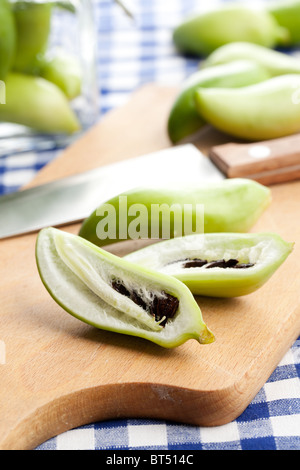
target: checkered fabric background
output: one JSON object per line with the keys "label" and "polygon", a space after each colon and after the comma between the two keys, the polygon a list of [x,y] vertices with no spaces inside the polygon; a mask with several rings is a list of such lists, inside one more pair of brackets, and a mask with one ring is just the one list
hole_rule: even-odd
{"label": "checkered fabric background", "polygon": [[80,427],[66,432],[42,444],[36,450],[138,450],[142,449],[173,450],[294,450],[300,450],[300,338],[295,343],[282,360],[267,382],[247,408],[238,419],[228,424],[216,427],[200,427],[153,420],[122,419],[96,423]]}
{"label": "checkered fabric background", "polygon": [[[300,450],[300,338],[290,349],[264,386],[252,402],[237,420],[220,427],[205,428],[154,420],[114,420],[106,422],[99,422],[72,430],[53,438],[39,446],[36,450],[93,449],[139,449],[214,450],[223,449]],[[112,0],[95,0],[99,55],[98,65],[99,88],[101,95],[101,115],[116,107],[121,106],[128,98],[132,91],[147,82],[159,82],[171,84],[180,84],[182,80],[197,68],[198,60],[182,57],[176,53],[171,40],[171,31],[184,15],[198,7],[201,1],[191,0],[126,0],[133,13],[136,21],[132,22]],[[39,169],[56,157],[60,150],[50,150],[37,152],[32,149],[21,154],[12,153],[0,156],[0,195],[14,191],[31,180]],[[210,6],[218,1],[209,1]]]}

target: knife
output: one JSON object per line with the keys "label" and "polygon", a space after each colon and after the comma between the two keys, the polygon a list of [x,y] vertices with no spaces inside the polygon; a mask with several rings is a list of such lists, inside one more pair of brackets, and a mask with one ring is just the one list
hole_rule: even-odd
{"label": "knife", "polygon": [[192,144],[185,144],[97,168],[89,171],[0,197],[0,239],[6,238],[37,231],[48,226],[56,227],[81,221],[90,215],[100,204],[121,193],[140,186],[163,186],[176,183],[197,184],[202,181],[219,181],[225,178],[224,174]]}

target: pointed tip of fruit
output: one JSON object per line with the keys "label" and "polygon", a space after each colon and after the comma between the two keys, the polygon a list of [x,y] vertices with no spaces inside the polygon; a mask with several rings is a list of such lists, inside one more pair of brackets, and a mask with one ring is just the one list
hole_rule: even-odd
{"label": "pointed tip of fruit", "polygon": [[197,339],[200,344],[210,344],[214,342],[215,342],[215,337],[213,333],[206,327],[205,328],[201,333],[201,334]]}
{"label": "pointed tip of fruit", "polygon": [[291,253],[293,251],[295,246],[295,242],[290,242],[288,243],[290,250]]}

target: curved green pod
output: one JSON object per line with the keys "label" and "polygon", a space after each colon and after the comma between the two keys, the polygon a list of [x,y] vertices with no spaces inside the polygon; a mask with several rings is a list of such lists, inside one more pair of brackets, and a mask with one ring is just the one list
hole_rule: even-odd
{"label": "curved green pod", "polygon": [[289,31],[290,38],[289,43],[291,45],[298,45],[300,42],[300,0],[281,0],[279,1],[268,2],[265,7],[273,16],[278,23],[280,25]]}
{"label": "curved green pod", "polygon": [[213,88],[207,89],[198,89],[195,93],[196,108],[200,114],[212,125],[223,132],[235,137],[251,141],[274,139],[294,134],[300,131],[300,76],[295,74],[289,74],[272,78],[261,83],[238,89]]}
{"label": "curved green pod", "polygon": [[246,234],[228,233],[219,233],[217,234],[193,235],[160,242],[141,249],[127,255],[125,259],[150,269],[157,270],[162,273],[174,276],[186,285],[194,295],[217,297],[235,297],[247,295],[257,290],[264,285],[282,264],[293,250],[293,243],[285,242],[279,235],[271,233]]}
{"label": "curved green pod", "polygon": [[167,127],[169,136],[172,142],[175,143],[201,129],[206,123],[197,111],[195,107],[194,96],[196,90],[200,87],[235,87],[241,87],[260,82],[271,77],[261,64],[259,65],[252,61],[243,60],[239,60],[230,63],[215,66],[208,69],[200,70],[191,75],[184,83],[172,106],[168,119]]}
{"label": "curved green pod", "polygon": [[20,124],[45,133],[74,133],[80,129],[80,124],[67,99],[61,90],[53,84],[42,78],[26,75],[14,73],[10,73],[6,78],[5,82],[6,88],[6,104],[0,106],[0,121]]}
{"label": "curved green pod", "polygon": [[189,289],[175,278],[147,269],[111,254],[77,236],[50,227],[42,230],[38,236],[36,244],[36,262],[41,279],[53,299],[66,311],[84,322],[101,329],[144,338],[166,348],[172,348],[180,345],[189,339],[195,339],[203,344],[214,342],[214,336],[204,323],[200,309]]}
{"label": "curved green pod", "polygon": [[192,15],[184,20],[180,25],[176,27],[173,33],[173,39],[175,44],[180,51],[197,55],[206,56],[221,46],[225,44],[237,41],[244,41],[262,45],[271,48],[283,43],[286,43],[289,38],[288,31],[284,28],[280,27],[272,15],[265,10],[249,7],[245,5],[229,5],[210,11]]}
{"label": "curved green pod", "polygon": [[1,0],[0,3],[0,80],[4,80],[12,65],[14,57],[16,44],[16,30],[15,23],[12,11],[8,1],[6,0]]}
{"label": "curved green pod", "polygon": [[97,208],[83,223],[79,232],[80,236],[99,246],[104,246],[119,241],[140,238],[150,239],[172,238],[193,233],[224,232],[247,232],[256,222],[271,202],[271,193],[270,189],[252,180],[236,178],[212,183],[180,188],[142,188],[129,191],[111,199]]}
{"label": "curved green pod", "polygon": [[256,63],[265,68],[266,71],[272,76],[276,76],[293,73],[300,73],[300,59],[294,56],[258,45],[245,42],[237,42],[222,46],[207,57],[207,59],[201,63],[201,69],[205,69],[209,67],[212,67],[223,64],[227,64],[233,61],[242,60],[248,60]]}
{"label": "curved green pod", "polygon": [[53,6],[51,2],[46,2],[38,3],[34,1],[27,1],[23,2],[16,2],[14,5],[14,13],[17,35],[16,53],[14,60],[13,69],[16,71],[30,73],[34,67],[37,58],[39,54],[44,53],[47,47],[50,33],[52,10]]}

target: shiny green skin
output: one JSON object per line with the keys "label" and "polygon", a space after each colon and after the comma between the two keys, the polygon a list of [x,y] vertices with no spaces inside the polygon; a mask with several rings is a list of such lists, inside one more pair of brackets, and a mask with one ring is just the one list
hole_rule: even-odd
{"label": "shiny green skin", "polygon": [[300,73],[300,63],[299,58],[277,51],[259,45],[243,42],[238,42],[225,45],[216,50],[201,63],[201,70],[223,64],[228,64],[233,61],[242,60],[247,60],[252,61],[265,68],[268,73],[272,76],[276,76],[293,73]]}
{"label": "shiny green skin", "polygon": [[295,134],[300,131],[300,103],[299,93],[300,75],[290,74],[272,78],[261,83],[238,89],[213,88],[209,89],[198,89],[195,95],[196,109],[213,126],[223,132],[235,137],[249,141],[256,141],[274,139]]}
{"label": "shiny green skin", "polygon": [[16,53],[13,66],[14,71],[31,73],[34,67],[35,62],[39,54],[44,53],[47,47],[50,32],[52,9],[53,7],[51,3],[44,3],[40,4],[33,2],[19,2],[14,5],[14,12],[17,34],[17,40]]}
{"label": "shiny green skin", "polygon": [[45,133],[63,133],[72,134],[80,129],[80,125],[76,116],[71,108],[67,99],[61,90],[55,85],[42,78],[26,75],[14,73],[10,73],[6,78],[5,82],[6,88],[6,104],[0,106],[0,121],[20,124]]}
{"label": "shiny green skin", "polygon": [[5,0],[0,0],[0,80],[4,80],[12,65],[14,59],[16,43],[16,34],[14,17],[11,10],[9,3]]}
{"label": "shiny green skin", "polygon": [[206,56],[211,53],[216,49],[225,44],[237,41],[244,41],[259,44],[270,48],[282,43],[286,43],[288,39],[288,32],[284,28],[280,27],[272,15],[262,9],[253,9],[249,7],[241,5],[235,6],[226,6],[209,12],[205,12],[193,15],[185,20],[174,30],[173,35],[174,43],[181,52],[203,56]]}
{"label": "shiny green skin", "polygon": [[[126,255],[125,258],[131,262],[175,277],[186,285],[194,295],[217,297],[237,297],[251,294],[263,286],[283,263],[292,251],[294,244],[284,241],[279,235],[272,233],[247,234],[225,233],[196,235],[159,242]],[[255,266],[246,269],[220,268],[207,269],[203,268],[191,268],[181,269],[174,262],[179,261],[188,257],[211,260],[236,258],[236,254],[240,254],[239,262],[255,262]],[[204,243],[208,256],[201,249]],[[257,252],[261,252],[257,260],[256,258]],[[249,252],[249,257],[245,254]],[[250,255],[252,250],[254,254]]]}
{"label": "shiny green skin", "polygon": [[[174,203],[183,208],[184,204],[192,204],[193,227],[197,216],[195,209],[196,204],[204,204],[204,233],[225,232],[247,232],[256,222],[271,202],[271,194],[270,189],[252,180],[235,178],[197,186],[179,189],[157,188],[142,188],[123,193],[127,198],[127,204],[128,208],[134,204],[141,204],[147,208],[148,216],[148,238],[151,238],[151,204],[167,204],[170,208]],[[99,206],[83,223],[79,232],[80,236],[99,246],[104,246],[121,240],[130,239],[128,232],[119,239],[119,195],[106,202],[116,209],[116,239],[109,238],[101,240],[97,235],[97,226],[102,218],[99,214],[104,206]],[[174,233],[174,224],[171,216],[170,231],[170,238],[187,234],[183,228],[179,234]],[[132,221],[136,216],[127,216],[127,229]],[[159,225],[161,230],[164,221],[160,220]]]}
{"label": "shiny green skin", "polygon": [[280,1],[275,1],[270,4],[266,3],[266,9],[271,13],[278,23],[280,25],[288,30],[290,36],[289,45],[296,45],[300,44],[300,0],[282,0]]}
{"label": "shiny green skin", "polygon": [[[36,243],[36,261],[39,274],[44,286],[55,301],[67,312],[81,321],[100,329],[143,338],[166,348],[175,348],[190,339],[195,339],[201,344],[211,344],[215,339],[213,334],[203,321],[201,310],[189,289],[177,279],[132,263],[101,249],[77,236],[49,227],[39,232]],[[130,306],[124,302],[123,296],[112,290],[109,284],[109,279],[116,274],[121,277],[122,281],[127,282],[150,293],[154,290],[163,291],[175,296],[180,302],[175,317],[162,328],[145,312],[136,313],[136,304]],[[72,250],[72,261],[70,265],[70,258],[62,257],[62,250]],[[147,317],[146,325],[142,320]]]}
{"label": "shiny green skin", "polygon": [[168,120],[168,133],[172,142],[175,143],[201,129],[206,123],[195,108],[194,95],[198,87],[229,87],[241,87],[260,82],[271,77],[262,66],[258,65],[254,62],[240,60],[229,64],[215,66],[208,69],[200,70],[191,75],[185,82],[181,90],[175,100],[171,109]]}

